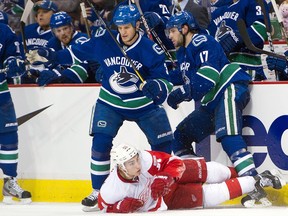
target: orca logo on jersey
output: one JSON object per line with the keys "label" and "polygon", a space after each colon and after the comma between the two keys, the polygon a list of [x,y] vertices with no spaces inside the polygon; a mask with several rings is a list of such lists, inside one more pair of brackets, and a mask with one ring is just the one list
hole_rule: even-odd
{"label": "orca logo on jersey", "polygon": [[217,29],[216,36],[216,37],[218,40],[218,42],[220,38],[226,34],[233,31],[233,29],[231,27],[227,26],[225,20],[223,20],[220,25],[221,26]]}
{"label": "orca logo on jersey", "polygon": [[110,77],[109,81],[110,85],[115,92],[123,94],[132,93],[138,90],[136,83],[138,82],[139,78],[139,77],[132,73],[128,72],[127,68],[124,66],[120,66],[120,72],[115,72],[114,70],[114,74]]}

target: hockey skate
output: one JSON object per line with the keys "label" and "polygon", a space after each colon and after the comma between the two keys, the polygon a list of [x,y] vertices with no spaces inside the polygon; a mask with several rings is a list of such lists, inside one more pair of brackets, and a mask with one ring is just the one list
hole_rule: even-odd
{"label": "hockey skate", "polygon": [[99,191],[97,190],[93,190],[91,194],[83,199],[81,203],[83,206],[82,210],[85,212],[99,211],[97,210],[99,210],[98,205],[98,197]]}
{"label": "hockey skate", "polygon": [[241,200],[242,205],[248,208],[255,207],[267,207],[272,205],[271,201],[269,201],[267,197],[267,193],[264,191],[263,187],[267,187],[271,186],[275,189],[281,189],[286,183],[282,178],[280,174],[275,171],[272,173],[276,173],[274,175],[268,170],[267,170],[262,173],[257,175],[254,177],[256,181],[255,186],[255,190],[249,193],[244,197]]}
{"label": "hockey skate", "polygon": [[[3,203],[8,204],[29,204],[32,202],[31,197],[31,193],[22,189],[18,184],[16,178],[12,177],[6,177],[8,178],[4,178],[3,193]],[[17,201],[16,202],[14,198],[16,198]]]}

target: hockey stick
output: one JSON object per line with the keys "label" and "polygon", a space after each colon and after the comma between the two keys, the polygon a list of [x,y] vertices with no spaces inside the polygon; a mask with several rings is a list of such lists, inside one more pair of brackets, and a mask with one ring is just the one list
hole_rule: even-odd
{"label": "hockey stick", "polygon": [[[261,8],[264,18],[264,22],[266,27],[267,36],[268,36],[269,47],[271,52],[275,53],[275,51],[272,38],[271,34],[272,30],[271,25],[269,22],[268,18],[269,14],[267,12],[265,8],[264,1],[266,0],[257,0],[257,2]],[[275,78],[278,82],[279,80],[279,72],[275,70],[274,69],[275,74]]]}
{"label": "hockey stick", "polygon": [[87,18],[86,8],[85,7],[85,3],[83,2],[80,3],[81,11],[83,18],[87,34],[89,38],[91,38],[91,34],[90,29]]}
{"label": "hockey stick", "polygon": [[247,48],[252,51],[257,53],[264,54],[278,58],[282,59],[287,60],[287,57],[283,56],[285,55],[280,55],[276,53],[271,52],[255,47],[250,38],[248,33],[246,29],[246,25],[243,19],[239,19],[237,22],[238,29],[243,40]]}
{"label": "hockey stick", "polygon": [[20,22],[21,37],[22,37],[24,52],[26,53],[28,52],[27,47],[25,34],[24,27],[25,29],[25,25],[27,21],[28,16],[29,16],[32,9],[34,5],[34,3],[30,0],[28,0],[25,6],[25,8],[21,17]]}
{"label": "hockey stick", "polygon": [[[111,30],[107,25],[103,19],[95,8],[93,4],[88,0],[86,0],[89,5],[95,13],[98,18],[102,23],[107,31],[110,35],[113,40],[124,56],[128,61],[129,63],[132,67],[134,71],[141,81],[143,83],[145,82],[142,76],[138,70],[137,69],[130,57],[129,57],[120,44],[116,39],[113,34]],[[141,86],[140,87],[141,89]]]}
{"label": "hockey stick", "polygon": [[[159,37],[157,33],[156,33],[154,29],[150,29],[148,25],[147,21],[144,16],[143,12],[140,6],[139,0],[134,0],[135,3],[138,10],[140,14],[140,18],[143,24],[150,39],[151,39],[151,33],[156,40],[159,45],[173,65],[173,67],[176,67],[176,65],[175,61],[165,46],[162,41]],[[153,38],[152,39],[153,41]]]}
{"label": "hockey stick", "polygon": [[281,27],[281,29],[286,41],[287,46],[288,44],[288,37],[284,27],[283,21],[283,17],[282,16],[279,12],[279,9],[277,5],[275,0],[271,0],[272,5],[278,21]]}

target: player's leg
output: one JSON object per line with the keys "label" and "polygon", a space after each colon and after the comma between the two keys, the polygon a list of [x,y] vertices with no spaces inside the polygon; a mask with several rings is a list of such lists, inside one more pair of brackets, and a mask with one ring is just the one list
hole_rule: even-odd
{"label": "player's leg", "polygon": [[174,133],[174,140],[172,144],[172,150],[175,155],[182,157],[188,157],[196,155],[193,149],[192,143],[195,142],[197,143],[201,141],[206,137],[211,134],[214,130],[214,119],[213,114],[205,110],[205,109],[201,107],[195,110],[184,119],[177,127]]}
{"label": "player's leg", "polygon": [[31,193],[21,188],[18,183],[16,178],[17,174],[18,154],[18,138],[17,131],[12,131],[14,132],[0,133],[0,168],[2,169],[4,176],[4,180],[3,191],[2,191],[4,199],[3,198],[3,203],[10,204],[16,203],[11,199],[14,197],[19,198],[22,204],[26,204],[31,203]]}
{"label": "player's leg", "polygon": [[22,204],[31,203],[31,193],[22,189],[18,184],[16,179],[17,175],[18,155],[18,144],[17,123],[15,111],[13,103],[11,98],[5,98],[1,97],[0,100],[0,169],[2,169],[4,176],[4,183],[2,192],[4,197],[3,202],[9,204],[15,203],[12,199],[14,197],[19,198]]}
{"label": "player's leg", "polygon": [[225,91],[224,95],[215,111],[216,132],[216,136],[217,140],[221,142],[223,149],[229,157],[239,176],[251,175],[253,176],[257,174],[252,154],[247,150],[247,145],[244,140],[242,136],[242,111],[248,103],[250,96],[248,88],[248,84],[240,84],[231,84]]}
{"label": "player's leg", "polygon": [[136,122],[142,131],[143,131],[147,138],[152,150],[165,152],[171,154],[171,145],[173,138],[173,134],[169,121],[167,114],[163,107],[159,107],[159,108],[150,111],[143,114]]}
{"label": "player's leg", "polygon": [[200,158],[202,159],[183,159],[186,168],[181,178],[178,182],[179,184],[192,183],[219,183],[229,179],[237,176],[237,174],[234,168],[225,166],[217,162],[206,162],[204,158]]}
{"label": "player's leg", "polygon": [[90,133],[93,137],[92,141],[91,156],[91,174],[92,186],[93,190],[91,194],[82,200],[83,210],[88,211],[93,210],[93,208],[84,208],[87,207],[92,207],[96,206],[98,198],[98,194],[101,187],[103,183],[107,177],[110,171],[110,153],[112,146],[112,142],[123,122],[122,116],[118,114],[114,111],[108,107],[102,104],[97,103],[97,105],[92,115],[91,129]]}

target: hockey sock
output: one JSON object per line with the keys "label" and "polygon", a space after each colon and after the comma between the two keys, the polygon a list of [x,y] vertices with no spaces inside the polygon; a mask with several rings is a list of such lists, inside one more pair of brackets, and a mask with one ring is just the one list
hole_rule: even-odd
{"label": "hockey sock", "polygon": [[220,183],[231,178],[233,178],[237,176],[237,174],[234,168],[228,167],[221,164],[217,162],[212,161],[206,163],[207,167],[207,178],[206,183]]}

